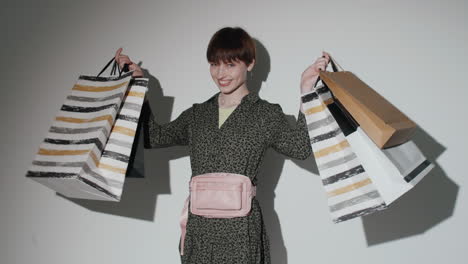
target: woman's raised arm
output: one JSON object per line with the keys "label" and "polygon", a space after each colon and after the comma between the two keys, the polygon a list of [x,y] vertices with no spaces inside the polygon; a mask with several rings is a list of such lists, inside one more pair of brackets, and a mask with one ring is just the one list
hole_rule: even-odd
{"label": "woman's raised arm", "polygon": [[[305,116],[301,99],[300,109],[295,126],[291,127],[287,121],[286,116],[283,112],[279,104],[275,104],[275,116],[272,127],[275,131],[273,134],[272,141],[270,146],[278,152],[290,157],[303,160],[307,158],[312,154],[312,150]],[[301,90],[301,96],[311,92],[318,77],[321,70],[325,70],[330,59],[330,55],[326,52],[322,52],[322,57],[317,58],[317,60],[302,73],[300,86]]]}
{"label": "woman's raised arm", "polygon": [[278,152],[292,158],[303,160],[307,159],[312,154],[312,150],[308,133],[307,125],[306,123],[305,116],[300,110],[299,112],[297,120],[293,127],[289,124],[283,111],[279,104],[275,104],[274,117],[272,127],[274,131],[272,135],[272,141],[270,146]]}
{"label": "woman's raised arm", "polygon": [[[141,121],[143,126],[144,136],[144,144],[145,148],[160,148],[178,145],[188,145],[189,139],[189,131],[192,109],[191,107],[182,112],[175,120],[162,125],[158,124],[150,108],[149,102],[145,100],[142,111]],[[143,77],[143,72],[139,65],[133,63],[127,55],[121,53],[123,48],[119,48],[115,54],[115,59],[121,69],[127,64],[130,71],[135,71],[132,75],[134,77]]]}
{"label": "woman's raised arm", "polygon": [[178,145],[189,145],[189,138],[190,122],[192,119],[192,106],[184,111],[173,121],[161,125],[157,123],[147,101],[144,102],[143,109],[142,120],[144,135],[145,148],[161,148]]}

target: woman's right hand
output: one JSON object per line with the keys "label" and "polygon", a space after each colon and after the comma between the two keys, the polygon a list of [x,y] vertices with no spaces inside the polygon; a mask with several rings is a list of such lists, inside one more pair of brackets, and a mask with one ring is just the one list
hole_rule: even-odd
{"label": "woman's right hand", "polygon": [[133,63],[127,55],[121,54],[121,53],[123,49],[121,48],[120,48],[116,51],[115,56],[115,60],[121,69],[123,68],[125,64],[127,64],[129,68],[130,71],[134,71],[132,75],[134,77],[143,77],[143,72],[139,65]]}

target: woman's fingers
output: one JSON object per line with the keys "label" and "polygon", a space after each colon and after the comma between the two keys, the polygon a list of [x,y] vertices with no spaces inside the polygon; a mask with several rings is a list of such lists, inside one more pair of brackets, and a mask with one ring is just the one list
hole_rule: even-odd
{"label": "woman's fingers", "polygon": [[132,64],[129,62],[131,62],[128,56],[124,55],[120,55],[117,62],[118,62],[119,66],[122,67],[126,64]]}
{"label": "woman's fingers", "polygon": [[328,62],[329,61],[325,58],[323,58],[321,57],[317,59],[314,64],[316,65],[320,63],[324,63],[327,64]]}
{"label": "woman's fingers", "polygon": [[316,62],[322,61],[326,61],[327,59],[323,57],[318,57],[316,60]]}
{"label": "woman's fingers", "polygon": [[130,71],[134,71],[132,75],[134,77],[143,77],[143,72],[141,68],[136,64],[131,64],[133,65],[129,65],[129,67]]}
{"label": "woman's fingers", "polygon": [[122,52],[123,48],[119,48],[116,52],[115,56],[117,57],[120,56],[121,52]]}
{"label": "woman's fingers", "polygon": [[322,57],[318,57],[313,64],[306,68],[306,70],[302,73],[301,80],[301,89],[305,89],[313,86],[319,75],[320,71],[325,71],[327,67],[330,60],[330,55],[327,53],[323,51],[322,53]]}
{"label": "woman's fingers", "polygon": [[328,62],[328,59],[326,58],[320,58],[320,60],[318,61],[326,63]]}
{"label": "woman's fingers", "polygon": [[121,53],[123,49],[121,48],[119,48],[116,52],[115,56],[115,60],[120,67],[120,68],[124,67],[125,64],[129,64],[129,65],[133,64],[133,63],[127,55],[121,54]]}
{"label": "woman's fingers", "polygon": [[120,48],[116,51],[115,56],[115,60],[117,61],[123,49],[121,48]]}
{"label": "woman's fingers", "polygon": [[136,64],[132,64],[130,65],[129,66],[129,70],[131,71],[135,70],[136,71],[141,71],[141,68]]}
{"label": "woman's fingers", "polygon": [[326,66],[327,66],[328,62],[325,58],[319,58],[321,59],[317,59],[317,60],[314,64],[315,67],[314,68],[318,70],[325,70]]}
{"label": "woman's fingers", "polygon": [[132,76],[135,77],[144,77],[142,69],[137,65],[138,64],[133,63],[127,55],[120,53],[124,50],[121,48],[120,48],[116,51],[115,56],[115,60],[120,67],[121,68],[123,68],[126,64],[128,65],[128,69],[133,72]]}
{"label": "woman's fingers", "polygon": [[325,61],[320,61],[318,64],[320,68],[321,66],[322,70],[326,68],[324,67],[327,67],[327,62]]}
{"label": "woman's fingers", "polygon": [[322,52],[323,56],[326,60],[327,66],[329,62],[330,62],[331,58],[330,54],[324,51]]}

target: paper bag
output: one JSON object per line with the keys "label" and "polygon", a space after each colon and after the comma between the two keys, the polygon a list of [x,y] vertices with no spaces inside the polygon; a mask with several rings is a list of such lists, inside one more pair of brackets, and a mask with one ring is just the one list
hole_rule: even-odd
{"label": "paper bag", "polygon": [[[368,181],[359,183],[359,189],[355,189],[352,183],[344,186],[339,185],[342,191],[347,190],[351,190],[355,192],[365,186],[372,184],[375,198],[382,200],[385,207],[388,206],[407,192],[423,178],[433,168],[433,164],[427,160],[416,145],[410,140],[400,145],[382,150],[378,148],[372,140],[362,130],[353,118],[333,95],[327,87],[322,86],[314,90],[317,95],[316,99],[311,100],[319,101],[322,111],[330,114],[326,119],[318,120],[318,115],[313,115],[310,107],[306,112],[306,119],[308,123],[309,133],[311,137],[311,141],[322,181],[329,197],[331,188],[329,178],[329,171],[318,163],[321,162],[316,153],[326,141],[329,141],[332,137],[336,138],[344,136],[348,145],[348,151],[352,151],[355,158],[361,166],[360,171],[368,177]],[[357,177],[349,172],[342,172],[336,175],[342,175],[342,180],[350,176]],[[370,195],[361,195],[360,202],[365,202],[369,199]],[[332,133],[326,132],[326,128],[336,125]],[[375,212],[377,210],[368,210],[368,212],[359,216]],[[337,222],[338,218],[333,220]]]}
{"label": "paper bag", "polygon": [[326,105],[342,130],[352,148],[375,185],[387,206],[389,205],[411,189],[432,170],[434,166],[423,154],[411,139],[402,144],[384,149],[380,149],[361,128],[344,107],[333,95],[326,86],[317,90],[319,97],[327,101]]}
{"label": "paper bag", "polygon": [[328,200],[328,206],[332,220],[337,223],[361,216],[367,215],[386,208],[386,204],[356,154],[351,147],[342,130],[326,105],[331,100],[321,98],[316,91],[302,95],[302,105],[305,115],[314,156]]}
{"label": "paper bag", "polygon": [[[384,148],[394,146],[408,141],[416,129],[416,124],[389,102],[351,72],[347,71],[335,71],[334,72],[320,71],[320,79],[327,85],[334,95],[345,107],[365,132],[374,142],[380,148]],[[332,57],[331,62],[335,70],[337,64]]]}
{"label": "paper bag", "polygon": [[136,130],[145,93],[147,89],[148,80],[143,78],[131,79],[133,71],[116,77],[80,76],[62,106],[38,151],[26,176],[45,185],[62,194],[69,197],[100,200],[119,201],[122,191],[129,158]]}

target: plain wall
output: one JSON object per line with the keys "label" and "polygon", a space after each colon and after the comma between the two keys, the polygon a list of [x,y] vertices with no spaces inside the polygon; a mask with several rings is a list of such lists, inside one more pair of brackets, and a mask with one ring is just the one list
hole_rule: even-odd
{"label": "plain wall", "polygon": [[152,77],[149,97],[154,112],[161,123],[170,121],[195,102],[203,102],[218,91],[211,79],[205,57],[207,43],[214,32],[223,26],[242,26],[259,42],[260,55],[252,86],[259,89],[260,97],[281,106],[294,122],[299,108],[299,83],[301,72],[326,50],[331,53],[344,68],[353,72],[414,120],[420,127],[415,137],[416,142],[436,167],[420,184],[385,211],[333,225],[329,215],[326,198],[313,158],[304,161],[292,160],[269,150],[262,166],[259,197],[271,243],[273,263],[466,263],[468,238],[466,223],[468,219],[467,194],[463,187],[468,185],[466,166],[468,144],[466,138],[468,109],[465,102],[468,95],[465,72],[468,67],[467,1],[175,1],[2,1],[0,12],[0,66],[1,86],[0,107],[2,114],[0,174],[0,264],[47,263],[178,263],[179,216],[188,191],[187,185],[191,172],[187,149],[182,147],[143,150],[140,141],[135,162],[137,178],[127,178],[122,201],[118,203],[68,199],[24,176],[55,115],[80,74],[96,74],[120,46],[134,61],[140,62]]}

